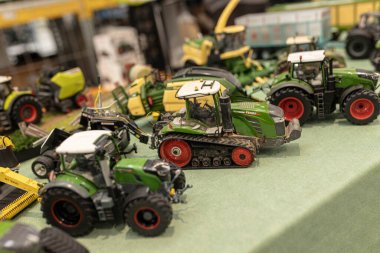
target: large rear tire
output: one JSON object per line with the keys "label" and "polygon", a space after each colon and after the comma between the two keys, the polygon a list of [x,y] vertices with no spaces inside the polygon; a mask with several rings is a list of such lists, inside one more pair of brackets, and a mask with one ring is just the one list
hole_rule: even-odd
{"label": "large rear tire", "polygon": [[347,38],[346,47],[346,51],[349,56],[353,59],[361,59],[368,58],[370,54],[373,49],[373,43],[371,39],[363,36],[352,36]]}
{"label": "large rear tire", "polygon": [[172,219],[172,208],[169,202],[163,195],[156,193],[150,193],[147,197],[134,200],[128,204],[125,210],[124,215],[126,222],[131,229],[141,235],[148,237],[152,237],[157,236],[165,232],[170,223]]}
{"label": "large rear tire", "polygon": [[41,210],[43,212],[43,216],[47,221],[47,223],[59,228],[73,236],[80,236],[85,235],[91,232],[94,226],[96,219],[95,207],[90,199],[84,199],[74,192],[70,190],[62,188],[52,188],[47,190],[47,192],[42,195]]}
{"label": "large rear tire", "polygon": [[298,119],[301,125],[305,123],[310,117],[313,109],[312,104],[306,93],[298,89],[294,88],[285,88],[276,92],[272,95],[269,102],[280,107],[283,109],[284,113],[285,120],[288,122],[294,118]]}
{"label": "large rear tire", "polygon": [[348,96],[345,100],[343,104],[343,112],[346,119],[350,122],[357,125],[363,125],[368,124],[374,121],[378,116],[380,107],[379,106],[380,101],[375,92],[369,90],[362,89],[355,91]]}
{"label": "large rear tire", "polygon": [[46,252],[51,253],[87,253],[89,252],[86,248],[76,241],[66,233],[56,228],[52,227],[48,227],[41,230],[40,235],[40,240],[42,247]]}
{"label": "large rear tire", "polygon": [[16,100],[11,109],[11,117],[14,122],[18,123],[23,121],[27,123],[30,123],[37,124],[41,121],[42,115],[42,107],[41,105],[36,98],[30,95],[25,95]]}

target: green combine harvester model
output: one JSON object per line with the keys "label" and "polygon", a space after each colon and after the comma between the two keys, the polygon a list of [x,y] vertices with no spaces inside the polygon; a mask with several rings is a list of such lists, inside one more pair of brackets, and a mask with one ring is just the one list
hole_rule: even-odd
{"label": "green combine harvester model", "polygon": [[61,158],[61,170],[54,177],[50,176],[51,181],[40,190],[41,198],[41,209],[44,217],[48,223],[63,230],[73,236],[79,236],[89,234],[98,222],[112,222],[117,224],[126,222],[134,231],[144,236],[156,236],[162,234],[170,224],[172,217],[172,208],[170,203],[180,201],[180,196],[187,187],[184,173],[178,167],[161,160],[151,160],[143,158],[126,159],[121,157],[124,153],[119,150],[111,131],[103,130],[93,130],[74,134],[62,142],[55,151]]}
{"label": "green combine harvester model", "polygon": [[67,69],[61,68],[55,68],[55,69],[44,71],[38,81],[38,85],[37,96],[39,100],[48,110],[54,108],[61,110],[63,112],[68,112],[74,108],[79,108],[85,106],[87,99],[83,93],[86,84],[85,79],[83,73],[80,68]]}
{"label": "green combine harvester model", "polygon": [[42,117],[42,107],[37,98],[33,95],[31,91],[20,91],[13,88],[11,84],[12,78],[8,76],[0,76],[0,132],[5,132],[10,130],[14,128],[19,122],[23,122],[36,124],[40,122]]}
{"label": "green combine harvester model", "polygon": [[2,221],[0,224],[0,252],[3,253],[88,253],[89,251],[83,246],[68,235],[60,230],[56,228],[47,227],[39,231],[29,225],[14,223],[6,221]]}
{"label": "green combine harvester model", "polygon": [[318,50],[291,54],[287,57],[290,64],[289,71],[278,76],[274,79],[268,96],[271,103],[280,107],[284,110],[286,120],[299,119],[301,124],[305,123],[311,116],[315,106],[318,119],[324,119],[326,115],[332,114],[338,105],[345,118],[353,124],[361,125],[370,123],[378,117],[379,111],[379,99],[375,91],[379,86],[379,74],[375,72],[360,69],[346,68],[342,68],[334,69],[332,61],[325,57],[324,50]]}

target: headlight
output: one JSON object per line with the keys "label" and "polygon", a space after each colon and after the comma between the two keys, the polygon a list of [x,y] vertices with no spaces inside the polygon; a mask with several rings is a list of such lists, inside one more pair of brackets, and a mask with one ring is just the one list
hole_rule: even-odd
{"label": "headlight", "polygon": [[269,113],[271,117],[280,117],[280,118],[284,116],[284,112],[283,111],[280,107],[270,104],[269,103],[268,110],[269,108]]}

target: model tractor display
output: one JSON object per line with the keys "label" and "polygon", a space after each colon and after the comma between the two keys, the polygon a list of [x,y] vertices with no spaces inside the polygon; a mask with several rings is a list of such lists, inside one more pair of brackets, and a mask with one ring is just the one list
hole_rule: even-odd
{"label": "model tractor display", "polygon": [[31,91],[20,91],[12,87],[11,82],[12,78],[8,76],[0,76],[0,132],[3,132],[11,130],[18,123],[23,121],[27,123],[31,123],[36,124],[40,122],[42,117],[42,107],[37,98],[33,95]]}
{"label": "model tractor display", "polygon": [[379,99],[375,91],[379,84],[379,78],[380,74],[366,70],[345,68],[333,69],[333,65],[332,61],[326,58],[323,50],[305,52],[289,54],[288,58],[290,65],[289,72],[281,74],[275,78],[272,84],[271,90],[268,95],[271,103],[280,107],[284,110],[286,120],[299,119],[301,124],[305,123],[311,116],[315,106],[318,119],[323,119],[327,115],[332,114],[336,109],[336,105],[338,105],[345,118],[352,123],[360,125],[370,123],[378,117],[379,111]]}
{"label": "model tractor display", "polygon": [[154,72],[146,77],[135,80],[132,84],[125,89],[121,86],[115,89],[112,93],[122,113],[127,114],[135,118],[144,116],[152,112],[168,112],[173,113],[179,110],[185,106],[184,100],[178,99],[175,95],[178,89],[187,83],[199,80],[214,80],[218,82],[222,85],[222,90],[228,89],[232,102],[248,101],[252,101],[252,99],[248,97],[243,89],[240,81],[229,72],[224,70],[207,67],[191,67],[178,71],[171,80],[163,81],[157,78]]}
{"label": "model tractor display", "polygon": [[346,51],[349,56],[354,59],[361,59],[368,58],[373,50],[377,41],[380,40],[380,12],[375,12],[371,13],[365,13],[361,15],[360,19],[359,24],[349,31],[346,40]]}
{"label": "model tractor display", "polygon": [[376,71],[380,71],[380,40],[378,40],[375,47],[375,51],[371,54],[370,60],[374,67],[375,67]]}
{"label": "model tractor display", "polygon": [[274,67],[265,67],[259,62],[252,59],[253,51],[245,43],[244,39],[245,31],[245,27],[237,25],[231,26],[226,26],[229,18],[239,2],[239,0],[231,0],[222,13],[214,30],[214,34],[196,39],[187,40],[183,46],[184,55],[182,59],[186,67],[198,65],[207,66],[215,66],[224,68],[230,71],[237,76],[243,85],[251,85],[255,83],[263,84],[274,71]]}
{"label": "model tractor display", "polygon": [[136,232],[144,236],[156,236],[162,234],[170,224],[172,216],[171,200],[177,200],[186,187],[185,177],[182,171],[177,167],[161,160],[151,160],[142,158],[124,159],[120,158],[121,154],[110,131],[102,130],[93,130],[74,134],[65,140],[55,151],[61,156],[61,170],[52,181],[44,186],[40,191],[42,200],[40,205],[44,216],[48,223],[74,236],[81,236],[89,233],[97,223],[102,222],[126,223]]}
{"label": "model tractor display", "polygon": [[82,107],[86,105],[87,99],[83,93],[86,84],[85,79],[83,73],[80,68],[75,68],[66,70],[62,68],[55,68],[55,69],[44,71],[38,81],[38,85],[37,96],[41,103],[48,109],[56,108],[64,112],[68,112],[74,108],[78,108]]}
{"label": "model tractor display", "polygon": [[[279,54],[277,63],[277,67],[276,72],[278,73],[282,73],[288,70],[290,64],[287,60],[288,54],[293,53],[307,51],[313,51],[317,50],[317,44],[318,38],[311,36],[295,36],[293,37],[289,37],[286,41],[287,49]],[[341,68],[346,67],[346,63],[344,57],[333,49],[326,49],[325,52],[326,57],[333,60],[333,68]]]}
{"label": "model tractor display", "polygon": [[5,253],[88,253],[89,251],[83,246],[67,234],[56,228],[48,227],[38,231],[30,225],[14,223],[3,221],[0,224],[0,252]]}
{"label": "model tractor display", "polygon": [[283,111],[278,107],[266,103],[246,102],[231,103],[227,89],[221,94],[221,84],[215,80],[199,80],[190,82],[182,86],[177,92],[176,97],[185,101],[186,107],[180,114],[166,121],[157,122],[154,128],[154,133],[157,139],[157,145],[159,156],[181,167],[203,168],[212,167],[247,167],[254,161],[258,147],[276,147],[299,138],[301,131],[297,120],[292,120],[286,128],[283,116]]}

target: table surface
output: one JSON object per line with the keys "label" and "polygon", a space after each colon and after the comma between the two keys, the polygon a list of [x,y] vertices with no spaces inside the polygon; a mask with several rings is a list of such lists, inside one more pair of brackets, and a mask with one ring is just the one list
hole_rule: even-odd
{"label": "table surface", "polygon": [[[173,205],[174,214],[172,223],[164,234],[155,238],[144,238],[131,231],[127,226],[120,226],[95,229],[90,235],[77,239],[93,253],[104,252],[275,252],[377,252],[380,247],[380,203],[379,199],[380,185],[380,159],[377,153],[380,149],[380,119],[367,126],[355,126],[348,123],[341,115],[337,114],[321,122],[311,121],[304,126],[301,139],[276,149],[261,150],[257,159],[250,168],[236,169],[186,170],[187,181],[194,186],[185,193],[186,203]],[[39,209],[40,205],[36,203],[17,216],[15,220],[42,228],[46,226]],[[157,158],[157,153],[134,139],[140,151],[130,157],[142,157]],[[349,61],[349,66],[373,69],[368,61]],[[21,173],[35,178],[30,169],[31,160],[22,164]]]}

